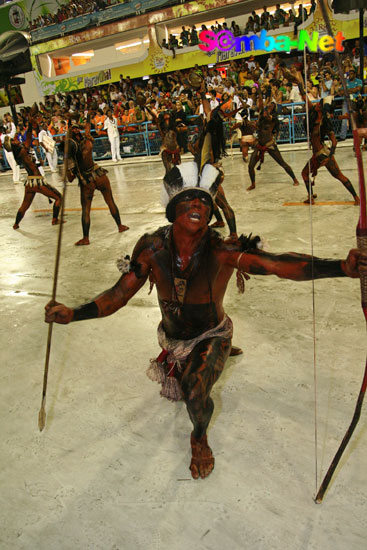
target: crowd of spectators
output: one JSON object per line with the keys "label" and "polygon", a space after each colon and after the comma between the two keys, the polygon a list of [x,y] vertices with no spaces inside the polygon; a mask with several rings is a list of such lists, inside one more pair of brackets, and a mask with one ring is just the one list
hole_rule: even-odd
{"label": "crowd of spectators", "polygon": [[[171,34],[167,42],[164,38],[162,46],[170,49],[174,49],[197,45],[199,41],[198,34],[203,30],[210,30],[217,32],[224,30],[229,30],[236,36],[244,35],[255,32],[259,32],[263,29],[270,30],[295,24],[296,28],[312,14],[316,8],[316,0],[311,0],[311,5],[308,11],[301,3],[296,11],[293,5],[287,12],[282,9],[280,4],[276,4],[275,9],[272,14],[268,11],[268,7],[264,6],[260,16],[254,10],[249,16],[246,24],[242,30],[234,20],[229,27],[226,22],[221,24],[217,22],[209,28],[204,24],[198,29],[194,24],[191,29],[187,29],[183,26],[180,35]],[[119,0],[79,0],[78,2],[71,0],[69,2],[60,6],[56,13],[49,13],[40,15],[29,23],[29,29],[34,30],[54,24],[59,24],[66,20],[74,18],[80,15],[93,13],[101,11],[113,5],[122,2]]]}
{"label": "crowd of spectators", "polygon": [[[285,115],[305,109],[297,86],[286,80],[281,69],[285,60],[289,69],[294,67],[305,75],[308,97],[313,101],[317,101],[328,96],[342,107],[344,97],[334,56],[331,52],[327,55],[311,54],[306,55],[306,67],[303,66],[303,56],[281,58],[278,54],[274,54],[231,61],[224,72],[223,67],[196,66],[189,70],[151,76],[148,80],[133,80],[120,74],[119,82],[92,88],[47,96],[39,105],[39,109],[50,132],[55,136],[65,133],[70,117],[82,124],[90,120],[93,133],[96,137],[107,137],[106,120],[111,115],[116,119],[120,136],[155,129],[155,116],[167,110],[178,123],[189,125],[194,118],[203,115],[202,99],[199,92],[194,90],[188,79],[189,72],[193,70],[205,80],[207,95],[213,109],[221,103],[228,112],[245,104],[250,119],[257,117],[259,95],[266,102],[275,102],[277,115]],[[367,57],[365,57],[364,76],[364,84],[358,80],[359,72],[359,40],[347,45],[347,51],[343,55],[343,67],[347,82],[361,83],[354,94],[367,93]],[[20,108],[17,132],[20,136],[25,131],[28,108]],[[149,110],[145,109],[137,99],[143,95]],[[183,150],[187,151],[187,140],[183,145]]]}
{"label": "crowd of spectators", "polygon": [[265,5],[260,16],[254,10],[249,16],[246,24],[242,30],[233,19],[229,27],[226,22],[220,23],[217,21],[208,28],[204,23],[199,29],[193,24],[190,29],[183,26],[180,34],[170,34],[168,40],[163,39],[161,46],[171,50],[175,50],[189,46],[194,46],[198,44],[199,40],[198,36],[200,32],[209,30],[217,33],[221,31],[231,31],[235,37],[259,32],[264,29],[269,30],[295,25],[295,29],[311,15],[316,10],[316,0],[311,0],[309,11],[300,3],[297,12],[293,6],[286,12],[281,8],[280,4],[276,4],[274,12],[270,13]]}
{"label": "crowd of spectators", "polygon": [[54,13],[41,14],[36,18],[29,22],[29,30],[36,30],[39,28],[55,24],[59,24],[66,20],[72,19],[78,16],[102,11],[107,8],[115,4],[120,3],[119,0],[70,0],[68,3],[61,5],[59,9]]}

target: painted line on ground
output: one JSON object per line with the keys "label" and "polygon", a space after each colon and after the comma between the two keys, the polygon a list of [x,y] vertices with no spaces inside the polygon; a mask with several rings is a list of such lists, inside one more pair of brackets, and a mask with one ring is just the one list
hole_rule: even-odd
{"label": "painted line on ground", "polygon": [[[320,206],[351,205],[355,205],[354,201],[327,201],[323,202],[319,201],[321,202],[316,202],[311,205],[314,206]],[[301,202],[286,202],[282,204],[284,205],[282,206],[309,206],[309,203]]]}

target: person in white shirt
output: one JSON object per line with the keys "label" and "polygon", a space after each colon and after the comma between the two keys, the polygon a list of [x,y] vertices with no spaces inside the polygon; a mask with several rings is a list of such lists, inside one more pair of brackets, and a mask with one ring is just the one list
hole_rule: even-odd
{"label": "person in white shirt", "polygon": [[224,84],[223,89],[225,93],[226,91],[229,95],[233,95],[235,93],[235,89],[232,84],[232,81],[229,79],[228,79],[224,81]]}
{"label": "person in white shirt", "polygon": [[211,96],[210,103],[210,110],[212,111],[218,107],[219,105],[219,103],[217,99],[216,98],[216,91],[214,90],[210,90],[210,92],[209,92]]}
{"label": "person in white shirt", "polygon": [[[303,102],[303,100],[301,96],[297,85],[290,83],[286,84],[287,94],[287,100],[291,103],[298,103]],[[304,105],[297,105],[293,108],[295,112],[300,112],[304,110]],[[288,92],[289,90],[289,94],[288,96]]]}
{"label": "person in white shirt", "polygon": [[[42,128],[38,135],[38,140],[40,144],[44,150],[47,160],[49,166],[52,173],[56,173],[57,171],[58,157],[55,143],[53,139],[52,133],[48,129],[47,122],[42,123]],[[51,141],[49,140],[53,140],[53,146]]]}
{"label": "person in white shirt", "polygon": [[267,61],[265,67],[266,73],[273,72],[275,71],[276,64],[276,60],[275,59],[274,54],[270,53]]}
{"label": "person in white shirt", "polygon": [[291,89],[290,92],[289,98],[291,102],[295,103],[298,102],[302,102],[302,98],[301,96],[297,85],[293,84]]}
{"label": "person in white shirt", "polygon": [[[4,114],[4,121],[5,123],[2,128],[1,133],[0,139],[3,146],[6,138],[10,139],[14,138],[16,132],[16,128],[14,123],[10,114]],[[20,183],[20,166],[16,162],[14,157],[13,152],[9,151],[4,147],[3,147],[6,159],[12,169],[13,179],[14,184]]]}
{"label": "person in white shirt", "polygon": [[104,128],[107,132],[108,138],[110,142],[112,158],[113,162],[117,162],[121,161],[120,146],[120,137],[118,129],[118,123],[117,118],[113,115],[112,110],[107,110],[107,117],[104,123]]}
{"label": "person in white shirt", "polygon": [[214,69],[213,71],[213,75],[211,81],[212,79],[212,85],[214,86],[218,86],[222,82],[222,78],[220,74],[217,69]]}

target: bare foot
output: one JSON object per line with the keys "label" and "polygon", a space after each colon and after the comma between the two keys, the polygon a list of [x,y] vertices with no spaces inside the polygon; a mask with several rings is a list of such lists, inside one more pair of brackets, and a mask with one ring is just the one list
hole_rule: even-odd
{"label": "bare foot", "polygon": [[209,227],[216,228],[221,228],[225,227],[225,223],[222,221],[217,221],[210,225],[212,226]]}
{"label": "bare foot", "polygon": [[358,196],[356,196],[354,201],[354,205],[360,205],[360,200]]}
{"label": "bare foot", "polygon": [[[53,218],[52,221],[52,225],[58,225],[60,222],[60,220]],[[67,221],[65,220],[64,219],[62,223],[64,223]]]}
{"label": "bare foot", "polygon": [[230,356],[237,356],[243,354],[243,350],[240,348],[232,345],[230,353]]}
{"label": "bare foot", "polygon": [[214,467],[214,457],[210,448],[207,442],[207,436],[205,435],[198,439],[196,439],[191,433],[191,439],[192,457],[190,466],[191,474],[194,479],[198,479],[199,477],[204,478],[210,474]]}
{"label": "bare foot", "polygon": [[315,197],[313,194],[312,198],[310,197],[307,198],[304,202],[304,204],[315,204],[314,197]]}
{"label": "bare foot", "polygon": [[129,227],[121,224],[118,226],[118,230],[120,233],[125,231],[129,230]]}
{"label": "bare foot", "polygon": [[248,161],[248,156],[244,156],[246,157],[243,157],[243,160],[246,164]]}
{"label": "bare foot", "polygon": [[247,189],[247,191],[249,191],[255,189],[255,183],[251,184]]}
{"label": "bare foot", "polygon": [[89,240],[90,239],[86,237],[80,240],[75,243],[76,246],[84,245],[88,245],[90,244]]}
{"label": "bare foot", "polygon": [[19,224],[15,223],[13,226],[14,231],[15,230],[19,228]]}
{"label": "bare foot", "polygon": [[299,181],[296,179],[295,178],[293,185],[294,186],[299,186]]}

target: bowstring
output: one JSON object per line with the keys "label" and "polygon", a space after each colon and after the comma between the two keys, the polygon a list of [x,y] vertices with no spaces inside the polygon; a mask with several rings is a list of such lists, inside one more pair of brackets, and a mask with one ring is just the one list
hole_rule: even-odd
{"label": "bowstring", "polygon": [[[314,453],[315,475],[315,487],[316,493],[318,486],[318,421],[317,398],[317,356],[316,333],[316,313],[315,292],[314,269],[314,252],[313,237],[314,233],[313,224],[313,211],[312,207],[313,195],[312,183],[311,160],[309,156],[308,165],[308,170],[309,180],[308,184],[309,206],[310,234],[311,264],[311,272],[312,320],[313,342],[313,376],[314,398]],[[303,52],[303,59],[304,75],[303,73],[306,101],[305,100],[306,121],[307,150],[311,151],[310,135],[309,112],[307,85],[307,70],[306,45],[304,45]],[[302,3],[302,26],[304,23],[304,11]]]}

